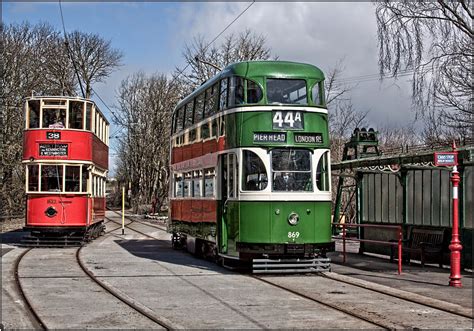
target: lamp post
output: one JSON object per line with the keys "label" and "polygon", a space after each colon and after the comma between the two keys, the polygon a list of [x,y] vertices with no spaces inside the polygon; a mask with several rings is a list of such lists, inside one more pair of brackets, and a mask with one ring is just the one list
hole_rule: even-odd
{"label": "lamp post", "polygon": [[[455,166],[454,164],[453,170],[451,174],[451,180],[453,188],[453,202],[452,215],[453,222],[452,229],[452,236],[449,248],[451,252],[450,255],[450,263],[451,271],[449,285],[455,287],[462,287],[461,278],[461,253],[462,247],[461,243],[459,239],[459,233],[458,226],[459,228],[458,215],[459,217],[458,208],[458,190],[460,179],[459,173],[457,170],[457,161]],[[453,141],[453,153],[455,153],[455,159],[457,159],[457,155],[456,146]]]}

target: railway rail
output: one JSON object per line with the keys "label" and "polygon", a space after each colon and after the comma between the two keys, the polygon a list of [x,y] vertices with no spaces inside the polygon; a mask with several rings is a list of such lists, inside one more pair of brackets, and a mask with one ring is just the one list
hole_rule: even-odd
{"label": "railway rail", "polygon": [[[360,288],[389,297],[420,305],[428,309],[432,309],[461,317],[472,319],[472,312],[457,305],[446,303],[417,294],[391,289],[385,286],[379,286],[376,284],[370,287],[357,281],[331,272],[332,273],[321,273],[320,277],[326,278],[336,282],[343,283]],[[252,278],[306,299],[336,310],[384,329],[392,329],[401,327],[399,325],[385,321],[383,318],[373,318],[373,314],[361,312],[335,304],[312,297],[301,292],[275,283],[265,278],[265,276],[253,275],[248,276]],[[125,227],[145,237],[156,240],[157,238],[128,226],[133,223],[129,223]],[[134,223],[138,223],[150,227],[166,230],[162,228],[139,220],[134,220]],[[117,223],[115,220],[109,219],[111,221]]]}
{"label": "railway rail", "polygon": [[[283,287],[263,279],[263,278],[256,276],[248,276],[254,279],[264,282],[269,285],[273,286],[291,293],[295,295],[305,299],[325,306],[343,313],[359,319],[369,323],[377,327],[385,329],[393,329],[394,327],[392,324],[384,323],[375,320],[368,317],[369,316],[364,316],[358,313],[345,308],[336,306],[330,303],[319,300],[293,290],[289,288]],[[131,227],[130,228],[128,223],[125,227],[141,235],[151,239],[157,240],[157,238],[150,235],[141,231],[135,229]],[[157,228],[156,226],[152,226],[146,222],[135,220],[136,223],[139,223],[153,228]],[[118,222],[109,218],[107,219],[118,224]]]}
{"label": "railway rail", "polygon": [[46,330],[48,329],[45,323],[38,314],[27,297],[24,291],[20,280],[19,273],[19,266],[21,261],[25,255],[34,248],[27,248],[23,253],[19,255],[15,261],[14,266],[14,277],[17,290],[29,314],[30,319],[35,326],[35,329]]}
{"label": "railway rail", "polygon": [[111,287],[101,281],[87,268],[82,260],[81,255],[81,251],[84,246],[78,248],[75,255],[77,262],[81,268],[89,277],[93,281],[107,292],[137,312],[146,317],[158,325],[168,330],[174,329],[174,326],[170,324],[170,322],[166,321],[161,318],[159,318],[139,305],[135,302],[128,298],[120,294]]}
{"label": "railway rail", "polygon": [[[158,326],[162,327],[167,330],[175,329],[177,325],[174,325],[165,319],[157,317],[150,311],[148,311],[146,307],[142,307],[138,302],[135,302],[131,299],[121,294],[97,278],[86,266],[81,257],[81,252],[84,246],[77,248],[75,255],[76,261],[86,276],[108,293],[128,306],[140,315],[145,317],[153,322]],[[49,328],[47,324],[37,311],[34,306],[25,293],[20,279],[19,272],[20,263],[27,253],[35,248],[28,248],[15,260],[14,269],[14,276],[17,290],[20,295],[29,314],[29,317],[35,327],[35,329],[48,330]],[[107,231],[108,234],[121,228],[120,227]]]}

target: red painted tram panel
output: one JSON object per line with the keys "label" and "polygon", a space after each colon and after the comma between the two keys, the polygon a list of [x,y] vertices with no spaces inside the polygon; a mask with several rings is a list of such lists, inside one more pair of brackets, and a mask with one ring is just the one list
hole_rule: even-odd
{"label": "red painted tram panel", "polygon": [[23,142],[23,163],[26,169],[26,214],[25,229],[35,234],[48,233],[66,233],[76,231],[85,231],[93,225],[103,222],[105,217],[105,187],[108,168],[108,142],[109,124],[103,115],[93,102],[86,99],[71,97],[45,97],[27,97],[25,105],[25,128]]}

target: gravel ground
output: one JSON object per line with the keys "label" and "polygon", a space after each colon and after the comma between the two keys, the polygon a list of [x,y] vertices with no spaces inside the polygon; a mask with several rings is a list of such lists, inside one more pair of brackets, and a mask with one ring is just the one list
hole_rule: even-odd
{"label": "gravel ground", "polygon": [[10,220],[4,220],[0,221],[1,226],[0,229],[0,233],[3,233],[22,229],[25,223],[25,219],[23,218],[14,218]]}

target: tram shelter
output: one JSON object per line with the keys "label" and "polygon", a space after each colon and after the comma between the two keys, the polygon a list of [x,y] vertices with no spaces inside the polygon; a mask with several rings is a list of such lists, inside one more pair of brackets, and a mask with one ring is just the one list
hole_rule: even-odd
{"label": "tram shelter", "polygon": [[[420,146],[404,147],[382,153],[377,149],[370,151],[370,146],[376,146],[374,136],[370,139],[359,138],[359,132],[355,132],[350,142],[346,145],[343,161],[332,164],[333,175],[338,176],[339,181],[334,212],[334,229],[338,229],[341,219],[352,221],[348,212],[351,206],[356,210],[352,222],[357,225],[353,234],[360,240],[360,253],[366,252],[386,255],[390,255],[390,245],[381,245],[363,240],[388,242],[398,240],[398,231],[393,227],[383,227],[387,225],[401,225],[404,238],[408,238],[413,229],[440,230],[444,231],[443,247],[441,260],[443,264],[449,265],[449,243],[451,239],[452,221],[452,185],[450,179],[451,168],[443,167],[435,167],[433,162],[434,152],[451,152],[451,146]],[[472,269],[473,199],[474,145],[472,141],[466,141],[461,143],[458,149],[458,169],[461,179],[459,190],[459,233],[463,248],[461,254],[461,267]],[[352,147],[355,151],[350,155],[349,151]],[[367,224],[380,226],[363,227]]]}

